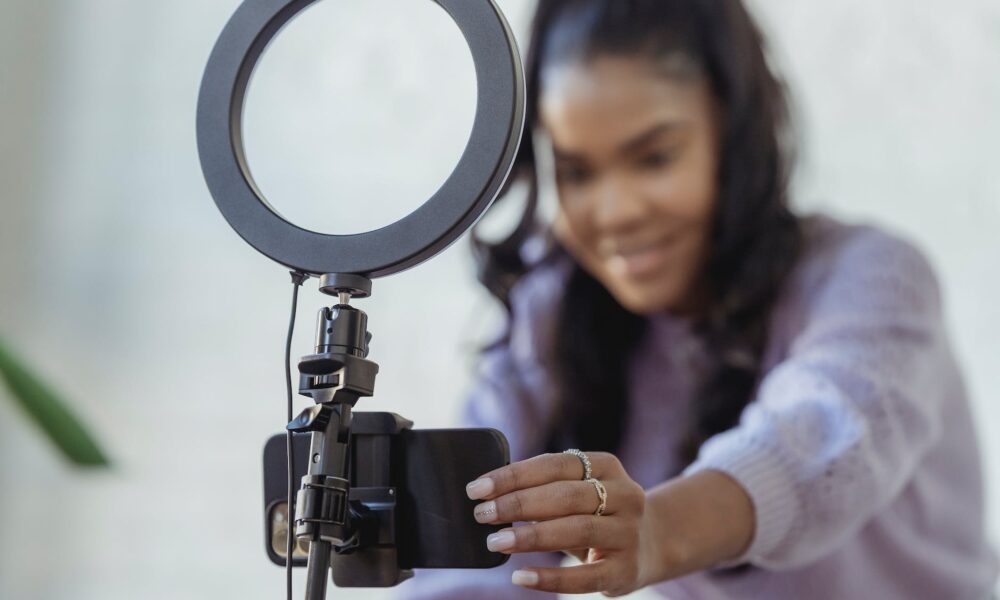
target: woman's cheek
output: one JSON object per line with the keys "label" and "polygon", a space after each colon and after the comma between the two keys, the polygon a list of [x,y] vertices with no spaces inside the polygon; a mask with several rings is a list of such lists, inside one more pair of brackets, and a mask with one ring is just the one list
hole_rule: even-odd
{"label": "woman's cheek", "polygon": [[568,198],[562,202],[553,224],[553,231],[556,238],[577,260],[586,265],[593,265],[597,255],[597,239],[588,221],[581,199]]}

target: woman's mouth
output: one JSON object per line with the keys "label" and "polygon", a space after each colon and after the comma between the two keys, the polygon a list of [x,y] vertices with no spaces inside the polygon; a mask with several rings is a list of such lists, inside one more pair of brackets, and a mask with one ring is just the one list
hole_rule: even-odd
{"label": "woman's mouth", "polygon": [[633,278],[640,278],[647,277],[660,271],[666,262],[669,255],[668,249],[671,240],[661,240],[654,243],[625,250],[620,249],[610,254],[607,260],[609,270],[618,275]]}

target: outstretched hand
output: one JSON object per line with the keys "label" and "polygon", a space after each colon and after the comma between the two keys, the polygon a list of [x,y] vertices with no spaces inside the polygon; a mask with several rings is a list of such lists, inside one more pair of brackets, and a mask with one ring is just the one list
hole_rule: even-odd
{"label": "outstretched hand", "polygon": [[562,551],[579,558],[584,564],[570,567],[521,569],[513,574],[512,583],[536,590],[571,594],[601,592],[608,596],[620,596],[652,584],[682,576],[737,559],[746,552],[754,536],[756,520],[753,503],[744,488],[728,474],[711,469],[677,477],[646,491],[629,477],[619,460],[609,453],[586,453],[592,465],[592,477],[602,483],[607,495],[603,515],[596,514],[602,503],[598,490],[600,486],[584,478],[583,460],[572,454],[545,454],[491,471],[467,485],[468,497],[484,501],[475,507],[476,520],[483,523],[527,522],[498,532],[486,538],[489,550],[504,553]]}
{"label": "outstretched hand", "polygon": [[630,478],[617,457],[606,453],[587,453],[592,465],[592,477],[600,482],[607,492],[603,514],[596,515],[601,502],[597,483],[583,479],[584,468],[582,460],[571,453],[540,455],[487,473],[469,484],[466,491],[471,499],[485,501],[475,507],[475,519],[482,523],[527,523],[502,530],[488,537],[487,545],[490,550],[507,554],[526,552],[564,551],[579,558],[585,564],[570,567],[526,569],[514,572],[512,582],[536,590],[563,593],[602,592],[610,596],[624,595],[651,583],[646,576],[658,559],[658,551],[649,538],[655,529],[646,525],[646,494],[642,487]]}

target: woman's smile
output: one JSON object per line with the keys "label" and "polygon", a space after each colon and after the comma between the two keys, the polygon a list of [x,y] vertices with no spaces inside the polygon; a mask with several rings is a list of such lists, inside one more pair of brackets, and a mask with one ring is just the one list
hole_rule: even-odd
{"label": "woman's smile", "polygon": [[662,274],[663,268],[670,262],[671,250],[675,237],[666,237],[652,242],[639,244],[624,244],[620,245],[606,244],[610,249],[604,253],[607,263],[608,270],[616,275],[633,279],[644,279]]}

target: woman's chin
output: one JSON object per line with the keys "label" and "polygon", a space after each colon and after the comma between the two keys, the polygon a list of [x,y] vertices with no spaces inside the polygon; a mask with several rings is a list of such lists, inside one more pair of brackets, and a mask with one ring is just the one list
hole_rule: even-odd
{"label": "woman's chin", "polygon": [[663,281],[656,285],[639,285],[618,283],[608,288],[616,300],[627,310],[638,315],[646,316],[665,313],[678,312],[683,305],[682,300],[682,295],[676,292],[674,286],[664,285]]}

